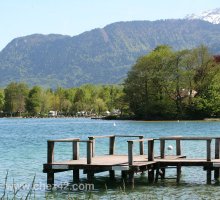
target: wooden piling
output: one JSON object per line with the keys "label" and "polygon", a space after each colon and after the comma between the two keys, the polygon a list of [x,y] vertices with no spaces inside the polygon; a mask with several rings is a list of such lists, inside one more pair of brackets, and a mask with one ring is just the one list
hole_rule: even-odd
{"label": "wooden piling", "polygon": [[109,155],[114,155],[115,145],[115,136],[111,136],[109,139]]}
{"label": "wooden piling", "polygon": [[134,187],[134,171],[129,171],[128,174],[129,178],[128,179],[129,184],[131,184],[133,189]]}
{"label": "wooden piling", "polygon": [[48,141],[47,144],[48,144],[47,151],[48,149],[47,156],[47,163],[53,163],[54,161],[54,142],[52,141]]}
{"label": "wooden piling", "polygon": [[[216,138],[215,141],[215,159],[219,159],[220,157],[220,138]],[[220,169],[218,168],[214,170],[214,177],[216,181],[220,181],[219,179],[220,177]]]}
{"label": "wooden piling", "polygon": [[149,140],[148,143],[148,161],[154,161],[154,140],[152,139],[153,140]]}
{"label": "wooden piling", "polygon": [[150,169],[149,171],[148,169],[148,182],[150,183],[154,183],[154,169]]}
{"label": "wooden piling", "polygon": [[[139,144],[140,155],[144,155],[144,142],[143,141],[140,141]],[[139,136],[139,139],[142,140],[144,137],[143,136]]]}
{"label": "wooden piling", "polygon": [[109,174],[110,180],[115,180],[115,171],[113,170],[109,170]]}
{"label": "wooden piling", "polygon": [[133,141],[128,141],[128,163],[129,165],[133,165]]}
{"label": "wooden piling", "polygon": [[121,172],[121,176],[122,180],[126,181],[127,179],[127,171],[122,170]]}
{"label": "wooden piling", "polygon": [[[74,160],[78,160],[79,158],[79,142],[77,141],[73,141],[72,144],[73,155],[72,158]],[[79,173],[79,169],[75,169],[74,171],[73,169],[73,181],[75,182],[79,182],[80,177]]]}
{"label": "wooden piling", "polygon": [[87,144],[87,164],[91,164],[92,162],[92,141],[88,141]]}
{"label": "wooden piling", "polygon": [[88,137],[91,142],[92,140],[92,157],[95,157],[95,138],[93,137]]}
{"label": "wooden piling", "polygon": [[94,174],[95,173],[91,170],[87,171],[87,180],[89,183],[93,182]]}
{"label": "wooden piling", "polygon": [[176,155],[179,155],[177,156],[181,155],[181,142],[178,138],[176,141]]}
{"label": "wooden piling", "polygon": [[177,171],[177,175],[176,182],[179,183],[180,182],[181,174],[181,165],[177,165],[176,169]]}
{"label": "wooden piling", "polygon": [[160,142],[160,155],[162,159],[165,158],[165,140],[161,139]]}
{"label": "wooden piling", "polygon": [[47,183],[48,187],[52,188],[54,185],[54,173],[50,172],[51,173],[47,173]]}
{"label": "wooden piling", "polygon": [[207,184],[211,184],[212,172],[210,167],[208,167],[207,170]]}
{"label": "wooden piling", "polygon": [[211,139],[210,139],[208,140],[207,141],[207,161],[211,161]]}

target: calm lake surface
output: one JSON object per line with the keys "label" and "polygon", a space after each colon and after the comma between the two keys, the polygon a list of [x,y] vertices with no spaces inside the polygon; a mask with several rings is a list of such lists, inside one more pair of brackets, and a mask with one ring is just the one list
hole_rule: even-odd
{"label": "calm lake surface", "polygon": [[[43,163],[46,163],[47,151],[47,140],[58,138],[79,137],[86,140],[88,136],[95,135],[122,134],[143,135],[146,137],[152,137],[156,138],[162,136],[178,135],[189,136],[220,136],[220,122],[147,122],[125,121],[109,121],[85,119],[74,119],[70,118],[60,119],[5,119],[0,119],[0,198],[4,190],[4,184],[7,170],[9,170],[8,180],[7,181],[8,185],[14,183],[20,185],[25,184],[31,184],[34,177],[36,175],[35,184],[46,184],[46,174],[42,173]],[[67,190],[60,190],[58,189],[53,191],[39,190],[34,191],[35,199],[68,199],[69,196],[81,199],[90,197],[94,199],[220,199],[220,188],[219,184],[206,185],[206,174],[201,167],[197,168],[183,168],[181,182],[178,186],[174,180],[166,180],[153,185],[147,185],[147,181],[146,176],[137,174],[135,180],[135,188],[132,189],[128,186],[124,187],[120,179],[120,174],[117,174],[117,182],[111,183],[108,179],[106,173],[97,174],[95,181],[95,190],[91,192],[70,192]],[[191,142],[187,141],[182,143],[183,150],[183,154],[189,157],[193,157],[198,156],[204,158],[206,157],[206,142]],[[60,143],[55,146],[55,160],[71,159],[71,144],[62,144]],[[101,154],[108,153],[108,139],[100,139],[96,144],[96,154]],[[126,139],[122,139],[116,138],[116,153],[127,153],[127,144]],[[72,180],[72,172],[61,173],[55,174],[55,183],[60,183]],[[80,156],[85,156],[86,152],[85,146],[80,144]],[[174,177],[175,171],[167,170],[168,176]],[[159,154],[159,144],[155,143],[156,154]],[[24,195],[29,191],[21,190],[20,195]],[[87,181],[82,173],[81,174],[83,183]],[[168,155],[176,152],[174,151],[166,151]],[[8,195],[12,194],[8,188]],[[166,145],[175,145],[171,142]],[[211,154],[214,155],[214,150]]]}

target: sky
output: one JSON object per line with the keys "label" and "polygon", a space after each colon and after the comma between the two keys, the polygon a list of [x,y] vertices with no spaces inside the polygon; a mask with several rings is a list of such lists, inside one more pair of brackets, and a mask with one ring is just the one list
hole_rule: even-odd
{"label": "sky", "polygon": [[101,28],[111,23],[119,21],[146,20],[170,19],[171,18],[184,18],[187,14],[198,13],[202,11],[208,10],[220,7],[220,0],[0,0],[0,22],[1,26],[0,33],[0,50],[2,50],[12,39],[36,33],[48,34],[53,33],[73,36],[95,28]]}

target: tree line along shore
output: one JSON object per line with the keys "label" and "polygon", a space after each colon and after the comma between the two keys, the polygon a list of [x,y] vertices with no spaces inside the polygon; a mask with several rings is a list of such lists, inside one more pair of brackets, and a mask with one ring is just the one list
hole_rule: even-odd
{"label": "tree line along shore", "polygon": [[206,47],[202,45],[196,48],[177,51],[168,46],[163,45],[157,47],[150,53],[139,58],[129,72],[123,83],[119,85],[96,85],[88,84],[72,88],[66,88],[58,87],[54,90],[45,88],[38,86],[29,87],[26,83],[18,83],[14,82],[10,83],[4,88],[0,89],[0,116],[4,117],[11,116],[16,117],[20,116],[27,117],[48,117],[49,113],[53,112],[61,116],[88,116],[92,117],[105,116],[108,118],[151,120],[199,119],[210,118],[220,118],[220,56],[211,54]]}

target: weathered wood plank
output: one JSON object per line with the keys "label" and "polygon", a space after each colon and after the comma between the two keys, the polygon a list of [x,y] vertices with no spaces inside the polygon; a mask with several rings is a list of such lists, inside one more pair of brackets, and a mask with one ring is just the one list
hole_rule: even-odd
{"label": "weathered wood plank", "polygon": [[49,142],[69,142],[78,141],[81,139],[79,138],[66,138],[62,139],[53,139],[47,141]]}

